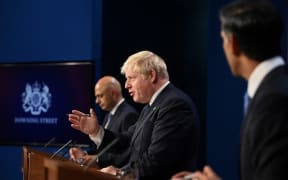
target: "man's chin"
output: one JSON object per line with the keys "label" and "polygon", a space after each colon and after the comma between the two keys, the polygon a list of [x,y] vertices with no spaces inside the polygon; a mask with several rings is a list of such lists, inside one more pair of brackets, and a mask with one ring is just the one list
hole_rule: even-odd
{"label": "man's chin", "polygon": [[133,97],[133,101],[137,103],[139,103],[138,99],[137,98],[136,99],[134,95]]}
{"label": "man's chin", "polygon": [[133,95],[133,100],[134,102],[144,104],[140,99],[134,96]]}

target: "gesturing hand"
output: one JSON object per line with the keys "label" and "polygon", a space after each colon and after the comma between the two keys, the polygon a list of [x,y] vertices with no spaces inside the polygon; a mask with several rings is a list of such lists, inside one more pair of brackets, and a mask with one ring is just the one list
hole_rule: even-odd
{"label": "gesturing hand", "polygon": [[76,110],[72,110],[72,113],[67,115],[70,117],[68,119],[71,124],[71,127],[84,133],[88,135],[96,136],[96,133],[97,135],[99,129],[99,125],[97,117],[93,109],[91,107],[90,110],[90,114],[88,115],[80,111]]}

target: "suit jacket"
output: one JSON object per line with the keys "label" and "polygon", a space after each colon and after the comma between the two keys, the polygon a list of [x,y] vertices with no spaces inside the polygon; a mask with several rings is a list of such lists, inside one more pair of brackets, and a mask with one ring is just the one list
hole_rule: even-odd
{"label": "suit jacket", "polygon": [[[111,116],[111,119],[107,129],[115,133],[121,133],[127,131],[130,126],[134,124],[137,120],[139,115],[137,111],[129,104],[125,101],[124,102],[120,104],[116,111],[114,115]],[[98,165],[102,167],[109,166],[107,165],[111,165],[118,166],[116,167],[122,166],[128,162],[129,154],[128,150],[124,149],[116,149],[113,151],[109,151],[100,156],[98,160]],[[104,126],[108,119],[106,114],[103,123]]]}
{"label": "suit jacket", "polygon": [[169,179],[174,174],[182,170],[195,170],[196,160],[196,154],[198,146],[198,116],[194,104],[190,98],[170,83],[157,97],[151,107],[145,106],[142,111],[136,124],[129,128],[128,132],[118,135],[112,133],[106,130],[101,146],[104,146],[113,139],[118,137],[119,143],[113,147],[117,149],[129,146],[130,154],[129,164],[125,167],[130,167],[137,175],[141,179]]}
{"label": "suit jacket", "polygon": [[[135,123],[137,121],[138,117],[138,112],[129,104],[125,101],[123,101],[119,106],[116,111],[114,115],[111,115],[110,123],[109,124],[107,129],[113,132],[119,133],[127,131],[129,127]],[[108,119],[108,114],[106,114],[106,115],[104,118],[103,125],[105,125],[107,123]]]}
{"label": "suit jacket", "polygon": [[242,131],[241,140],[240,162],[241,178],[243,180],[266,180],[287,179],[288,161],[288,66],[284,65],[276,68],[266,75],[257,90],[255,95],[250,103],[244,122]]}

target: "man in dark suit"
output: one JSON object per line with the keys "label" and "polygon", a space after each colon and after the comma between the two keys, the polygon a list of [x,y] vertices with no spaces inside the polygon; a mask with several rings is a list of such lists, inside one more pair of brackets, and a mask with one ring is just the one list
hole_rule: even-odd
{"label": "man in dark suit", "polygon": [[[95,86],[94,91],[96,99],[95,102],[99,105],[101,109],[108,112],[105,116],[102,125],[104,128],[115,133],[121,133],[127,131],[129,127],[135,123],[138,118],[138,114],[136,110],[129,104],[123,98],[121,85],[117,79],[111,76],[105,76],[98,80]],[[124,150],[115,150],[113,153],[111,152],[103,154],[98,160],[98,165],[104,167],[112,164],[116,166],[121,166],[127,163],[128,153]],[[85,152],[78,148],[71,148],[69,152],[70,152],[70,157],[75,160],[80,158],[86,162],[93,158],[93,156],[86,155]],[[98,151],[94,152],[92,151],[88,154],[92,155]]]}
{"label": "man in dark suit", "polygon": [[105,76],[98,80],[95,86],[94,90],[96,99],[96,104],[98,104],[102,110],[109,112],[105,117],[102,124],[104,128],[114,132],[120,133],[128,130],[128,128],[136,122],[138,118],[138,114],[136,110],[129,104],[124,100],[122,93],[122,89],[120,84],[118,80],[111,76]]}
{"label": "man in dark suit", "polygon": [[195,170],[198,139],[198,116],[194,104],[190,98],[180,90],[173,86],[169,81],[169,77],[166,65],[163,59],[157,55],[149,51],[141,51],[130,56],[122,66],[121,71],[126,77],[126,81],[125,86],[135,102],[147,104],[143,109],[136,124],[130,127],[128,131],[120,135],[104,129],[99,126],[93,110],[90,110],[91,117],[83,116],[83,113],[75,110],[69,116],[69,120],[72,124],[72,127],[88,134],[93,137],[96,144],[101,144],[100,148],[106,147],[112,140],[117,139],[118,143],[114,145],[115,149],[129,148],[130,152],[130,156],[129,163],[121,169],[110,166],[102,169],[101,171],[116,175],[123,174],[130,171],[134,173],[138,179],[168,179],[176,172],[183,169],[188,170]]}
{"label": "man in dark suit", "polygon": [[[284,59],[280,56],[281,52],[281,36],[283,29],[283,25],[280,16],[273,7],[269,4],[258,2],[235,2],[224,7],[220,12],[221,26],[222,24],[221,35],[223,42],[223,48],[229,65],[233,75],[241,77],[248,81],[248,86],[247,91],[250,101],[242,126],[240,156],[240,175],[242,180],[266,180],[287,179],[288,153],[288,66],[284,64]],[[202,180],[217,180],[221,178],[207,165],[202,172],[197,172],[191,176]],[[182,172],[174,176],[174,179],[188,175],[189,173]]]}

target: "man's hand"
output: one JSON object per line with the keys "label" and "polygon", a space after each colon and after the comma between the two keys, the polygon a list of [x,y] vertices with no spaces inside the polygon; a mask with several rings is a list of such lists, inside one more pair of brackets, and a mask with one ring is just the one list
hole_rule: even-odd
{"label": "man's hand", "polygon": [[194,176],[193,175],[194,173],[186,171],[182,171],[182,172],[177,173],[171,177],[171,180],[182,180],[186,179],[184,178],[185,176],[187,180],[188,178],[186,177]]}
{"label": "man's hand", "polygon": [[185,171],[181,172],[178,173],[173,176],[172,176],[171,180],[221,180],[221,178],[214,172],[210,166],[205,166],[202,172],[200,171],[193,172],[195,173]]}
{"label": "man's hand", "polygon": [[100,169],[100,171],[106,173],[110,174],[115,175],[117,174],[117,170],[119,170],[113,166],[110,166]]}
{"label": "man's hand", "polygon": [[91,107],[90,110],[90,114],[88,115],[84,113],[77,110],[72,110],[72,113],[67,115],[69,116],[68,120],[70,121],[71,125],[71,127],[84,133],[88,135],[95,136],[96,136],[99,130],[99,125],[97,117],[93,109]]}
{"label": "man's hand", "polygon": [[74,148],[70,148],[69,151],[70,159],[75,160],[81,158],[83,158],[87,153],[84,152],[84,151],[79,148],[73,147]]}
{"label": "man's hand", "polygon": [[74,148],[70,148],[69,151],[70,159],[75,162],[81,165],[85,165],[86,164],[93,159],[94,156],[90,155],[89,155],[84,151],[79,148],[73,147]]}

